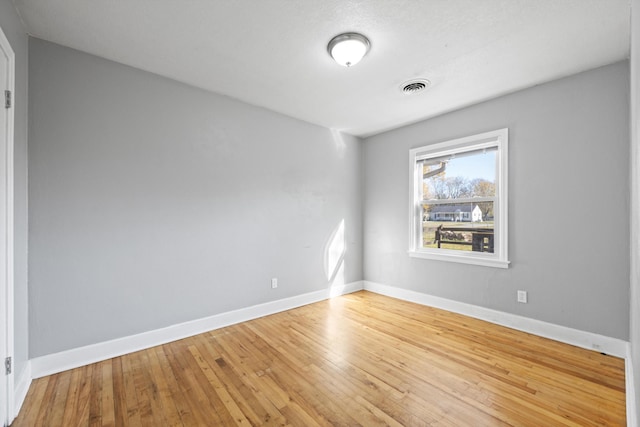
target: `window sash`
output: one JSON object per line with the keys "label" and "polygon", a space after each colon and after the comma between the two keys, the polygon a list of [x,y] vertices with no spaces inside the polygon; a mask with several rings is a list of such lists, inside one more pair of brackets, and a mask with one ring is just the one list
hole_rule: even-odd
{"label": "window sash", "polygon": [[499,197],[493,196],[486,197],[480,197],[464,198],[442,199],[425,199],[418,201],[418,205],[423,205],[427,204],[430,205],[453,204],[477,203],[486,202],[496,202]]}
{"label": "window sash", "polygon": [[[448,143],[442,143],[424,147],[416,150],[415,157],[415,162],[449,160],[453,158],[474,155],[486,151],[497,151],[499,148],[494,137],[489,140],[484,139],[484,142],[469,144],[459,144],[452,148],[437,148]],[[468,147],[474,147],[470,150]]]}
{"label": "window sash", "polygon": [[429,154],[425,154],[421,156],[416,158],[416,163],[423,164],[434,165],[444,161],[473,156],[480,154],[484,154],[487,152],[498,151],[498,147],[494,144],[488,143],[484,147],[466,151],[462,148],[455,150],[449,154],[437,156],[437,157],[430,156]]}

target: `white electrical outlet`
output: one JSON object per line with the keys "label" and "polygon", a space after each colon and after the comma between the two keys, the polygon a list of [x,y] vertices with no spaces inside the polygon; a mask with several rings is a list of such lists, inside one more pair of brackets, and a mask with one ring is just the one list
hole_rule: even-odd
{"label": "white electrical outlet", "polygon": [[527,303],[527,293],[526,291],[518,290],[517,293],[517,301],[520,303]]}
{"label": "white electrical outlet", "polygon": [[272,289],[276,289],[278,286],[278,279],[276,278],[272,278],[271,281],[271,287]]}

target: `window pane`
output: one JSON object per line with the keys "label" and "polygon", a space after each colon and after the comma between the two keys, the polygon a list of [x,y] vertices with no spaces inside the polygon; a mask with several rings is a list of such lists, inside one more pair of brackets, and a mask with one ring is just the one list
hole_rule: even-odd
{"label": "window pane", "polygon": [[482,202],[478,203],[468,203],[422,204],[422,243],[424,248],[433,248],[494,253],[494,202]]}
{"label": "window pane", "polygon": [[464,153],[458,156],[449,156],[445,158],[421,160],[423,168],[423,200],[468,198],[473,197],[495,197],[496,151],[492,150],[485,151],[476,151],[472,153]]}

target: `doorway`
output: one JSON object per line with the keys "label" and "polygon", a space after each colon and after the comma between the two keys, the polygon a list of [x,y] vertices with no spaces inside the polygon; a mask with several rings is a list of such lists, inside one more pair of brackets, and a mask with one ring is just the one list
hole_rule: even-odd
{"label": "doorway", "polygon": [[15,58],[14,53],[2,29],[0,29],[0,296],[0,357],[3,362],[0,371],[0,422],[2,426],[9,425],[14,415],[14,400],[13,348],[13,135],[14,113],[13,103],[14,83],[14,70]]}

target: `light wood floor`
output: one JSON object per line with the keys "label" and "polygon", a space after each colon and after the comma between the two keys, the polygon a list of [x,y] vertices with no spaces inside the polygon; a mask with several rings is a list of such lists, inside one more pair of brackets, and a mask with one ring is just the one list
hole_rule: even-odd
{"label": "light wood floor", "polygon": [[366,292],[358,292],[197,336],[40,379],[33,382],[19,417],[12,426],[253,426],[258,425],[297,426],[427,426],[557,426],[625,425],[624,360],[533,336],[466,317]]}

